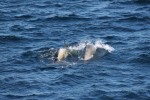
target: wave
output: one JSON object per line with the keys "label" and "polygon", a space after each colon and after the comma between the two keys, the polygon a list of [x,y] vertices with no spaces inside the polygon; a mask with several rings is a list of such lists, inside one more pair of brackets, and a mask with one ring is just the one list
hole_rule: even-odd
{"label": "wave", "polygon": [[8,21],[13,21],[15,19],[11,17],[12,16],[6,15],[1,14],[0,20],[1,22]]}
{"label": "wave", "polygon": [[9,35],[0,35],[0,42],[13,42],[20,41],[27,40],[27,38],[21,36]]}
{"label": "wave", "polygon": [[150,1],[148,0],[121,0],[123,1],[114,0],[113,3],[124,4],[129,4],[127,5],[132,4],[147,5],[150,4]]}
{"label": "wave", "polygon": [[148,0],[134,0],[134,2],[138,4],[141,4],[144,5],[142,4],[146,5],[150,4],[150,1]]}
{"label": "wave", "polygon": [[146,16],[145,17],[143,16],[144,17],[140,16],[132,16],[131,14],[131,16],[119,19],[125,21],[148,21],[150,18]]}
{"label": "wave", "polygon": [[148,53],[143,53],[136,56],[138,57],[133,58],[131,61],[131,62],[143,64],[148,64],[149,66],[150,62],[150,52]]}
{"label": "wave", "polygon": [[61,21],[66,20],[90,20],[90,18],[82,17],[77,15],[73,13],[67,13],[65,14],[54,14],[50,15],[45,19],[52,20],[63,20]]}
{"label": "wave", "polygon": [[109,35],[104,37],[106,40],[119,40],[123,39],[119,36],[112,35]]}
{"label": "wave", "polygon": [[[25,31],[24,32],[28,31],[28,33],[31,33],[33,31],[37,31],[38,29],[38,28],[34,26],[28,25],[24,26],[26,25],[12,25],[10,28],[11,31],[14,32],[19,32],[23,31],[21,32]],[[34,34],[36,34],[35,32]]]}
{"label": "wave", "polygon": [[146,66],[150,64],[150,52],[148,51],[142,52],[144,51],[140,52],[140,51],[136,53],[135,52],[134,56],[133,56],[128,59],[129,63],[133,64],[137,64],[138,62],[138,64],[144,66],[142,65]]}
{"label": "wave", "polygon": [[35,17],[29,14],[21,14],[15,15],[11,15],[11,14],[15,13],[13,11],[9,11],[10,15],[7,14],[9,12],[3,12],[5,11],[1,12],[2,14],[1,13],[0,21],[12,21],[21,20],[25,20],[34,18]]}
{"label": "wave", "polygon": [[19,25],[12,25],[14,26],[10,27],[10,30],[13,31],[24,31],[25,29],[25,28]]}
{"label": "wave", "polygon": [[33,18],[33,16],[28,14],[22,14],[14,16],[14,18],[21,19],[26,19]]}
{"label": "wave", "polygon": [[144,14],[140,13],[125,13],[121,14],[122,16],[123,17],[118,20],[122,21],[149,21],[150,17]]}

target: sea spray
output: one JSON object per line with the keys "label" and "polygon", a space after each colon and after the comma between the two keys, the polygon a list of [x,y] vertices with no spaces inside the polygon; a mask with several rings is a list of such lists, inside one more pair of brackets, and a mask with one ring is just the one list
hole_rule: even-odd
{"label": "sea spray", "polygon": [[100,40],[96,40],[95,42],[91,41],[83,41],[74,46],[69,46],[68,49],[72,51],[76,50],[75,51],[83,50],[86,46],[87,45],[93,45],[96,49],[99,48],[104,49],[108,51],[110,53],[115,50],[114,48],[107,44],[106,44]]}
{"label": "sea spray", "polygon": [[110,53],[115,50],[114,48],[109,45],[104,43],[100,40],[99,40],[95,41],[94,47],[95,46],[97,48],[101,48],[106,50]]}

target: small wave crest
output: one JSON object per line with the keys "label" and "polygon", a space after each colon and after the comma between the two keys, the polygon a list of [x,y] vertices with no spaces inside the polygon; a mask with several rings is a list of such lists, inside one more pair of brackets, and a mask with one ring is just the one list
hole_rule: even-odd
{"label": "small wave crest", "polygon": [[32,15],[28,14],[21,14],[14,16],[14,18],[21,19],[28,19],[34,17]]}
{"label": "small wave crest", "polygon": [[74,13],[59,13],[61,14],[57,13],[59,14],[53,14],[49,15],[46,19],[51,20],[60,20],[58,21],[63,20],[63,21],[66,20],[88,20],[91,18],[85,18],[87,17],[80,16]]}

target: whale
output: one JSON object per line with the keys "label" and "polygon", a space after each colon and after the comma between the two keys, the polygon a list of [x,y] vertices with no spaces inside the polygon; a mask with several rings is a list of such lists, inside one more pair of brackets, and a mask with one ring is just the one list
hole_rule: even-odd
{"label": "whale", "polygon": [[65,41],[64,39],[64,48],[60,48],[58,51],[57,60],[59,62],[65,59],[66,59],[69,54],[69,51],[68,46]]}
{"label": "whale", "polygon": [[[58,50],[57,61],[60,62],[65,59],[70,55],[72,56],[73,55],[78,54],[74,52],[76,51],[69,50],[66,46],[65,48],[61,48]],[[86,45],[84,49],[84,53],[82,54],[83,60],[86,60],[84,61],[89,60],[92,58],[93,58],[94,55],[96,51],[96,47],[93,45]]]}
{"label": "whale", "polygon": [[89,59],[93,58],[94,55],[96,51],[96,47],[95,49],[94,45],[86,45],[85,49],[84,58],[83,60],[87,61],[85,60],[91,60]]}
{"label": "whale", "polygon": [[61,48],[58,50],[57,61],[59,61],[59,62],[65,59],[65,57],[66,59],[69,54],[69,51],[65,48]]}

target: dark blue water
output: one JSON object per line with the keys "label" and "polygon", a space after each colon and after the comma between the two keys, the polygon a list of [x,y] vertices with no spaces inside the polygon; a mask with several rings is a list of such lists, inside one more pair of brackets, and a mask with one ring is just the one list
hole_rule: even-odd
{"label": "dark blue water", "polygon": [[[150,100],[150,0],[74,0],[1,0],[0,3],[0,99],[3,100]],[[94,41],[101,40],[115,49],[116,50],[101,57],[96,57],[86,62],[73,59],[62,63],[53,62],[51,59],[60,47],[63,47],[64,38],[68,45],[76,45],[83,41]]]}

